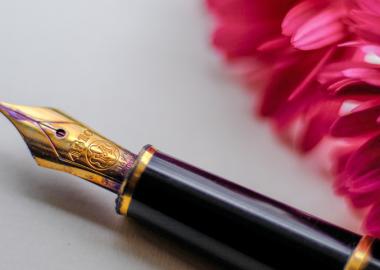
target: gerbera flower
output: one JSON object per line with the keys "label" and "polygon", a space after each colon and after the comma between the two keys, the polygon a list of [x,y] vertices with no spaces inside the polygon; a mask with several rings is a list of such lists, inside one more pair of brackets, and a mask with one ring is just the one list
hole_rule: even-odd
{"label": "gerbera flower", "polygon": [[[216,19],[216,25],[212,40],[213,45],[233,64],[250,63],[251,67],[245,68],[244,79],[250,82],[255,75],[254,63],[259,62],[269,79],[259,93],[260,99],[259,114],[269,119],[279,134],[290,142],[301,152],[313,156],[317,151],[319,156],[322,148],[323,159],[328,161],[329,169],[336,179],[336,191],[350,199],[355,207],[369,209],[365,228],[369,234],[380,236],[380,167],[380,100],[380,0],[265,0],[207,0],[207,6]],[[249,84],[252,89],[258,88],[255,84]]]}

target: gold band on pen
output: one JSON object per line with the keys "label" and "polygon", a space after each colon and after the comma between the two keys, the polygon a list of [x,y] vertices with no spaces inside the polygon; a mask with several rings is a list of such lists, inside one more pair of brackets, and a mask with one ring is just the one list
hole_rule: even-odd
{"label": "gold band on pen", "polygon": [[144,148],[137,158],[136,163],[133,170],[130,175],[127,179],[123,184],[121,188],[119,197],[118,199],[117,212],[122,215],[127,215],[132,199],[132,196],[136,186],[142,175],[155,153],[156,149],[152,145]]}
{"label": "gold band on pen", "polygon": [[344,270],[365,270],[371,258],[371,254],[372,244],[374,240],[372,237],[368,236],[363,236],[354,250],[345,267]]}

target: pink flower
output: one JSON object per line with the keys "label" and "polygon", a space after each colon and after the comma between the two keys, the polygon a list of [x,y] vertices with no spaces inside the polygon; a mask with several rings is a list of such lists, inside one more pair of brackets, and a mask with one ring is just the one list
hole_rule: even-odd
{"label": "pink flower", "polygon": [[250,0],[207,0],[207,6],[215,18],[216,26],[213,36],[213,44],[231,64],[250,63],[245,70],[244,77],[251,87],[257,89],[256,85],[251,83],[256,76],[257,69],[253,63],[259,62],[261,68],[269,79],[259,93],[260,101],[258,113],[262,116],[270,119],[278,134],[294,145],[300,152],[312,156],[322,156],[323,161],[328,161],[328,168],[335,177],[335,185],[338,193],[349,198],[353,206],[368,209],[365,227],[368,233],[380,237],[380,36],[380,0]]}

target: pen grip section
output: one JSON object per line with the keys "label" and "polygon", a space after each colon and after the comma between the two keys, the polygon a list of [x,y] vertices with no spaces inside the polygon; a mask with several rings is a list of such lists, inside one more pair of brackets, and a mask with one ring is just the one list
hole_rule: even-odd
{"label": "pen grip section", "polygon": [[125,214],[150,227],[180,240],[183,244],[214,258],[230,268],[237,269],[261,269],[258,262],[277,269],[343,269],[360,239],[360,236],[320,220],[295,209],[192,166],[160,152],[153,152],[140,174],[138,180],[134,180],[133,189],[129,197],[128,208]]}

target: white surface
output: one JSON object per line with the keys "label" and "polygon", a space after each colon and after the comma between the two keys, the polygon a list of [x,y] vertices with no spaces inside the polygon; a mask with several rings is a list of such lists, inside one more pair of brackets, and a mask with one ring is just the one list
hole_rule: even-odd
{"label": "white surface", "polygon": [[[348,228],[357,229],[359,222],[347,208],[344,202],[333,194],[330,182],[308,168],[302,160],[277,142],[265,124],[252,120],[252,100],[227,74],[208,45],[209,22],[200,1],[178,0],[102,0],[70,0],[62,1],[40,0],[0,1],[0,100],[29,105],[45,105],[57,107],[83,121],[117,142],[136,152],[146,143],[151,143],[166,152],[236,181],[251,188]],[[213,267],[172,244],[114,214],[114,196],[77,178],[36,167],[17,131],[3,118],[0,123],[0,184],[0,269],[182,269],[208,269]]]}

